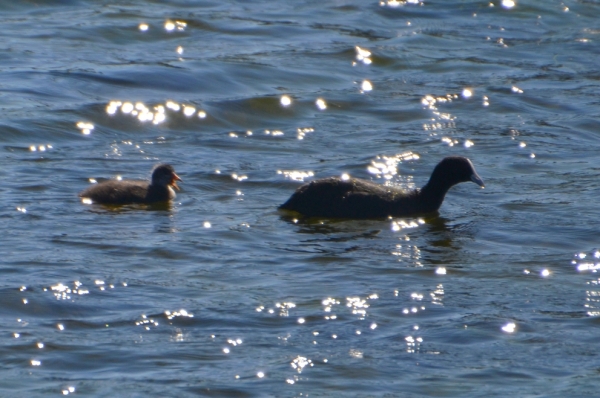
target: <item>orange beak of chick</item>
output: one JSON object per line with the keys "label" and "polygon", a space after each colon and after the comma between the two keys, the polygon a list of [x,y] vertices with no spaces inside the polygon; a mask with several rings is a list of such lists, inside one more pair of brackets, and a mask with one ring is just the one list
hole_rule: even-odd
{"label": "orange beak of chick", "polygon": [[172,179],[170,185],[174,188],[178,190],[180,190],[181,189],[177,186],[176,181],[183,181],[177,174],[173,172],[172,175]]}

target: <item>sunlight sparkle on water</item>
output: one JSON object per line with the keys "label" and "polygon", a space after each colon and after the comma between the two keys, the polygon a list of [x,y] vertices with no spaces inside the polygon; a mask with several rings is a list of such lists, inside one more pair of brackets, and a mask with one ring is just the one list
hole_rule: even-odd
{"label": "sunlight sparkle on water", "polygon": [[361,299],[360,297],[347,297],[346,300],[347,301],[346,306],[352,309],[352,314],[359,315],[360,319],[364,319],[366,315],[367,309],[370,306],[365,299]]}
{"label": "sunlight sparkle on water", "polygon": [[194,115],[196,111],[196,108],[192,106],[184,105],[183,110],[183,112],[185,116],[190,117]]}
{"label": "sunlight sparkle on water", "polygon": [[280,104],[285,107],[291,105],[292,101],[292,100],[289,96],[285,95],[280,98]]}
{"label": "sunlight sparkle on water", "polygon": [[76,390],[74,386],[70,386],[66,389],[62,390],[62,394],[64,395],[68,395],[75,392],[75,390]]}
{"label": "sunlight sparkle on water", "polygon": [[283,136],[284,134],[284,132],[279,130],[265,130],[265,135],[278,136]]}
{"label": "sunlight sparkle on water", "polygon": [[389,0],[385,1],[380,1],[380,6],[385,6],[389,7],[394,8],[407,5],[408,4],[417,5],[423,5],[423,1],[421,0]]}
{"label": "sunlight sparkle on water", "polygon": [[417,293],[411,293],[411,299],[415,300],[420,301],[423,299],[423,294]]}
{"label": "sunlight sparkle on water", "polygon": [[257,373],[257,377],[259,378],[263,378],[265,377],[265,373],[261,371]]}
{"label": "sunlight sparkle on water", "polygon": [[372,83],[369,81],[368,80],[364,80],[361,85],[361,90],[364,92],[372,91],[373,89]]}
{"label": "sunlight sparkle on water", "polygon": [[[575,256],[576,260],[573,260],[571,264],[576,265],[576,267],[579,272],[590,271],[595,274],[600,268],[600,262],[596,263],[588,261],[582,262],[578,262],[577,260],[583,260],[587,258],[587,254],[582,252],[580,253],[576,253]],[[600,259],[600,251],[596,250],[593,254],[594,259]]]}
{"label": "sunlight sparkle on water", "polygon": [[502,0],[502,7],[507,8],[505,9],[510,9],[516,6],[516,2],[512,0]]}
{"label": "sunlight sparkle on water", "polygon": [[597,264],[591,263],[581,263],[577,265],[577,270],[581,272],[586,271],[598,272],[596,271],[599,270],[600,270],[600,263],[595,263]]}
{"label": "sunlight sparkle on water", "polygon": [[121,105],[121,112],[127,114],[131,113],[134,109],[134,107],[133,103],[129,102],[126,102]]}
{"label": "sunlight sparkle on water", "polygon": [[53,293],[57,300],[67,300],[71,299],[71,294],[80,295],[84,295],[89,294],[89,290],[81,287],[83,285],[79,282],[75,281],[72,288],[69,287],[60,283],[50,287]]}
{"label": "sunlight sparkle on water", "polygon": [[149,27],[149,25],[145,23],[141,23],[138,25],[138,29],[143,32],[148,31]]}
{"label": "sunlight sparkle on water", "polygon": [[52,149],[53,147],[53,146],[49,144],[47,145],[41,145],[35,146],[37,145],[31,145],[28,149],[32,152],[38,152],[36,151],[44,152],[49,149]]}
{"label": "sunlight sparkle on water", "polygon": [[239,175],[236,173],[234,173],[231,175],[232,179],[236,180],[240,182],[245,180],[249,178],[245,175]]}
{"label": "sunlight sparkle on water", "polygon": [[[289,315],[289,310],[295,308],[297,304],[290,302],[277,302],[276,304],[275,302],[275,307],[279,309],[279,316],[288,317]],[[303,324],[304,320],[303,318],[299,318],[298,322]],[[274,313],[274,310],[270,309],[268,313]]]}
{"label": "sunlight sparkle on water", "polygon": [[501,328],[502,330],[503,331],[507,333],[514,333],[516,330],[516,324],[512,322],[508,323]]}
{"label": "sunlight sparkle on water", "polygon": [[305,180],[305,178],[313,177],[314,173],[311,171],[288,170],[287,170],[277,170],[277,175],[282,175],[286,178],[288,178],[292,180],[301,182]]}
{"label": "sunlight sparkle on water", "polygon": [[410,353],[415,353],[419,351],[420,345],[423,341],[423,337],[419,337],[407,336],[405,339],[407,346],[407,352]]}
{"label": "sunlight sparkle on water", "polygon": [[451,137],[442,137],[441,141],[446,144],[450,147],[451,147],[459,143],[458,140],[450,138]]}
{"label": "sunlight sparkle on water", "polygon": [[180,31],[184,31],[187,26],[187,23],[182,21],[175,21],[175,22],[167,20],[164,25],[164,29],[169,32],[176,30]]}
{"label": "sunlight sparkle on water", "polygon": [[356,59],[360,62],[364,63],[365,65],[369,65],[373,62],[370,58],[371,56],[371,52],[358,46],[355,47],[356,53]]}
{"label": "sunlight sparkle on water", "polygon": [[406,220],[393,220],[391,224],[391,227],[392,231],[397,232],[406,229],[415,228],[425,223],[426,222],[422,219],[417,219],[419,220],[404,221]]}
{"label": "sunlight sparkle on water", "polygon": [[333,298],[327,298],[322,301],[322,305],[325,307],[324,310],[326,312],[331,312],[332,308],[332,306],[341,304],[339,303],[341,302]]}
{"label": "sunlight sparkle on water", "polygon": [[438,267],[435,272],[438,275],[446,275],[447,273],[447,271],[445,267]]}
{"label": "sunlight sparkle on water", "polygon": [[392,156],[384,156],[386,155],[377,156],[375,160],[371,160],[371,165],[367,166],[367,171],[372,174],[375,174],[378,178],[382,177],[389,180],[398,173],[398,164],[404,161],[415,160],[420,159],[419,155],[410,151],[409,151]]}
{"label": "sunlight sparkle on water", "polygon": [[466,88],[464,90],[463,88],[462,94],[463,98],[465,98],[467,99],[472,97],[473,95],[472,89]]}
{"label": "sunlight sparkle on water", "polygon": [[111,101],[107,104],[106,109],[106,113],[110,115],[114,115],[122,105],[122,102],[120,101]]}
{"label": "sunlight sparkle on water", "polygon": [[298,128],[297,131],[297,136],[298,140],[303,140],[306,135],[306,134],[314,132],[314,128],[308,127],[304,127],[306,128]]}
{"label": "sunlight sparkle on water", "polygon": [[362,359],[364,355],[365,354],[361,351],[356,349],[350,349],[349,351],[349,355],[352,357],[359,359]]}
{"label": "sunlight sparkle on water", "polygon": [[294,358],[290,364],[292,368],[298,372],[298,373],[302,373],[302,370],[307,366],[311,367],[314,366],[313,361],[305,357],[299,356],[295,358]]}
{"label": "sunlight sparkle on water", "polygon": [[324,99],[320,98],[318,98],[315,102],[315,104],[319,110],[323,110],[327,109],[327,105]]}
{"label": "sunlight sparkle on water", "polygon": [[80,121],[75,125],[82,131],[80,132],[84,135],[90,135],[92,130],[94,129],[94,125],[92,124],[93,123]]}
{"label": "sunlight sparkle on water", "polygon": [[178,103],[168,100],[170,101],[167,101],[165,105],[166,105],[167,108],[177,112],[178,111],[182,108],[181,107]]}
{"label": "sunlight sparkle on water", "polygon": [[174,312],[169,311],[165,311],[165,314],[169,320],[171,320],[177,317],[184,317],[193,318],[194,316],[193,314],[184,309],[180,309],[179,311],[172,311]]}

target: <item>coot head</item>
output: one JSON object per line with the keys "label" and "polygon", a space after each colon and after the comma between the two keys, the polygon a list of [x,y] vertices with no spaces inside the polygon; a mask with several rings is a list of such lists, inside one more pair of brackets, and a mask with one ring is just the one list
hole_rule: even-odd
{"label": "coot head", "polygon": [[176,189],[180,188],[176,185],[176,181],[181,181],[181,178],[175,173],[174,169],[171,165],[165,164],[161,164],[156,166],[153,170],[152,175],[152,180],[151,184],[157,186],[170,186]]}
{"label": "coot head", "polygon": [[430,183],[433,182],[447,184],[449,187],[459,183],[471,181],[484,188],[484,183],[481,177],[477,173],[473,165],[470,160],[464,157],[445,157],[435,168],[430,179]]}

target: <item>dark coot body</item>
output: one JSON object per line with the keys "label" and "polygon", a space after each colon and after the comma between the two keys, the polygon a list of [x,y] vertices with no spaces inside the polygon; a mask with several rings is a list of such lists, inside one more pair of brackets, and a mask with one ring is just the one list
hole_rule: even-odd
{"label": "dark coot body", "polygon": [[297,212],[307,216],[357,219],[412,216],[436,212],[440,207],[448,190],[454,185],[463,182],[471,181],[483,187],[483,181],[478,175],[469,159],[462,157],[445,157],[435,168],[427,184],[419,189],[407,191],[398,188],[383,186],[363,179],[353,179],[343,180],[337,177],[333,177],[316,180],[301,186],[296,191],[280,208]]}
{"label": "dark coot body", "polygon": [[143,181],[125,180],[121,181],[113,180],[106,181],[92,186],[86,189],[78,195],[82,198],[89,198],[95,203],[120,205],[137,203],[142,204],[146,204],[164,202],[174,199],[176,195],[173,188],[178,189],[176,182],[181,180],[174,171],[173,167],[167,164],[160,164],[154,168],[152,173],[151,182]]}

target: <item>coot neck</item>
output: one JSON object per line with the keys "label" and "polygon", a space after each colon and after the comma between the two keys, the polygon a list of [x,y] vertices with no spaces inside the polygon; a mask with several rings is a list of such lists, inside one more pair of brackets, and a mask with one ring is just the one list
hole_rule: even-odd
{"label": "coot neck", "polygon": [[152,202],[156,202],[167,201],[171,199],[174,199],[176,195],[173,189],[169,186],[165,186],[157,184],[149,184],[146,196],[146,200]]}
{"label": "coot neck", "polygon": [[436,181],[432,182],[431,178],[428,183],[420,189],[419,194],[421,202],[426,209],[427,212],[432,212],[436,211],[440,208],[442,204],[446,194],[452,185]]}

